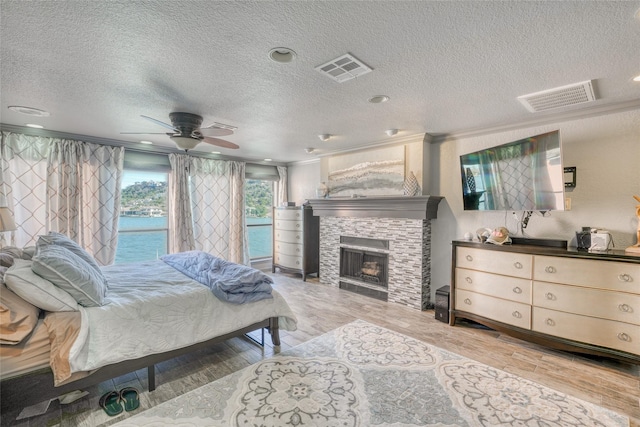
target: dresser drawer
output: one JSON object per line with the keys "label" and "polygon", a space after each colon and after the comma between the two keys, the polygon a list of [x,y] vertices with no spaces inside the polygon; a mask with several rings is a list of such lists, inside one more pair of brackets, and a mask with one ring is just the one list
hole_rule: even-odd
{"label": "dresser drawer", "polygon": [[464,268],[500,274],[504,275],[531,279],[532,275],[533,256],[528,254],[511,253],[463,247],[458,247],[456,254],[456,266]]}
{"label": "dresser drawer", "polygon": [[300,209],[275,209],[275,220],[279,219],[288,220],[303,220],[303,211]]}
{"label": "dresser drawer", "polygon": [[274,226],[276,230],[303,231],[303,222],[295,220],[274,220]]}
{"label": "dresser drawer", "polygon": [[534,281],[533,288],[533,305],[555,310],[636,324],[640,326],[640,295],[573,286]]}
{"label": "dresser drawer", "polygon": [[636,325],[557,311],[537,307],[533,307],[533,331],[586,343],[615,349],[633,354],[640,355],[640,328]]}
{"label": "dresser drawer", "polygon": [[297,256],[281,254],[276,253],[274,256],[274,264],[284,267],[299,269],[303,268],[302,256]]}
{"label": "dresser drawer", "polygon": [[582,259],[567,258],[535,255],[534,260],[534,280],[578,285],[596,288],[607,289],[640,294],[640,264]]}
{"label": "dresser drawer", "polygon": [[463,289],[484,294],[527,304],[531,304],[531,292],[532,284],[531,280],[506,276],[466,269],[457,268],[455,275],[456,289]]}
{"label": "dresser drawer", "polygon": [[294,231],[280,230],[276,229],[274,232],[274,240],[277,241],[289,243],[303,243],[303,231]]}
{"label": "dresser drawer", "polygon": [[275,252],[279,254],[295,256],[302,256],[303,252],[303,245],[294,243],[288,243],[276,241],[274,245]]}
{"label": "dresser drawer", "polygon": [[531,322],[531,306],[524,304],[467,291],[457,288],[455,296],[456,300],[455,309],[468,312],[498,321],[507,324],[530,330]]}

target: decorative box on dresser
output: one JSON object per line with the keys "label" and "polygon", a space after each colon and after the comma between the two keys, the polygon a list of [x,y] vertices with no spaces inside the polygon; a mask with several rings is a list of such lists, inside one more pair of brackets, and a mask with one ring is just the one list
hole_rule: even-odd
{"label": "decorative box on dresser", "polygon": [[319,274],[319,218],[313,216],[312,206],[275,207],[273,214],[273,272],[278,268],[283,271],[301,274],[304,282],[308,274]]}
{"label": "decorative box on dresser", "polygon": [[516,244],[502,246],[463,241],[453,241],[452,279],[450,299],[450,325],[455,325],[456,319],[465,318],[523,339],[560,349],[615,358],[634,363],[640,363],[640,257],[623,251],[586,252],[563,248]]}

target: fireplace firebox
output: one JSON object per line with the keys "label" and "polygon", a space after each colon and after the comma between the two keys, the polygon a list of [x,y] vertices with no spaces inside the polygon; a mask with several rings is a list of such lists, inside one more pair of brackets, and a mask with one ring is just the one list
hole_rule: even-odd
{"label": "fireplace firebox", "polygon": [[384,288],[388,288],[388,254],[369,251],[351,248],[342,247],[340,259],[340,277],[350,279],[372,285],[379,286]]}

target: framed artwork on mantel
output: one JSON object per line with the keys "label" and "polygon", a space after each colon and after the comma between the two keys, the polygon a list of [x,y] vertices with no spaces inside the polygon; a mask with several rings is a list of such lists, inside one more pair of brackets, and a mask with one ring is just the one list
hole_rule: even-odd
{"label": "framed artwork on mantel", "polygon": [[405,175],[405,146],[395,146],[360,152],[335,156],[328,159],[328,188],[330,197],[379,196],[403,195],[403,187]]}

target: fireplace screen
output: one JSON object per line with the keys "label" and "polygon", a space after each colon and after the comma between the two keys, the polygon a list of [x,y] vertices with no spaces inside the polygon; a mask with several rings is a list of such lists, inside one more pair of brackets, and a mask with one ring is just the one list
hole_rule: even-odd
{"label": "fireplace screen", "polygon": [[340,269],[340,276],[361,281],[370,284],[378,285],[386,288],[388,284],[388,254],[345,248],[341,248]]}

